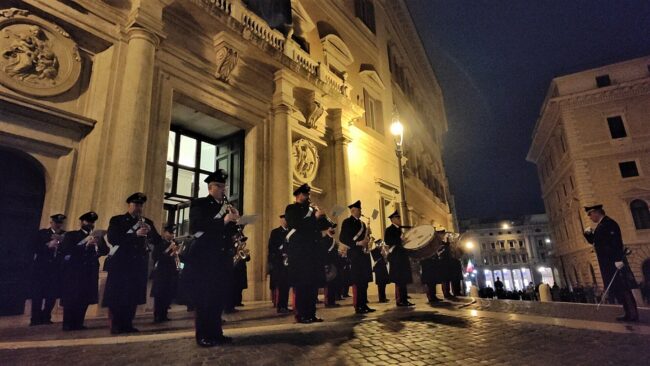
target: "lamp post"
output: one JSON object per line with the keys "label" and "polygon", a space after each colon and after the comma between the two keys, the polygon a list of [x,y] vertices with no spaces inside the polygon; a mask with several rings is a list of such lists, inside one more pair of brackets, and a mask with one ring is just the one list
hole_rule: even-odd
{"label": "lamp post", "polygon": [[402,151],[403,137],[403,133],[404,129],[398,117],[396,116],[390,127],[391,134],[394,136],[396,147],[396,153],[398,160],[399,175],[400,189],[401,200],[400,207],[402,217],[402,221],[403,225],[408,226],[410,225],[410,221],[408,213],[405,190],[404,177],[402,163],[403,149]]}

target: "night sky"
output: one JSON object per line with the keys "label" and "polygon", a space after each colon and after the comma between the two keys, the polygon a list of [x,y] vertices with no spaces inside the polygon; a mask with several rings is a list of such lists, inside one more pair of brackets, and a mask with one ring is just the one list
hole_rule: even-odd
{"label": "night sky", "polygon": [[406,0],[444,94],[449,130],[444,139],[444,159],[452,193],[456,199],[458,218],[514,217],[520,215],[544,212],[535,165],[525,160],[531,141],[532,132],[551,80],[555,77],[650,54],[650,0]]}

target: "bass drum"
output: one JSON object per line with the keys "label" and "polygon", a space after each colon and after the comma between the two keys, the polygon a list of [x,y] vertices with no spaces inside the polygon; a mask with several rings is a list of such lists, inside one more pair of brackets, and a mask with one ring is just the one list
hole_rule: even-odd
{"label": "bass drum", "polygon": [[436,232],[434,226],[428,225],[421,225],[411,229],[404,234],[403,245],[410,257],[419,260],[427,259],[435,255],[441,245],[441,240],[435,240],[435,234]]}

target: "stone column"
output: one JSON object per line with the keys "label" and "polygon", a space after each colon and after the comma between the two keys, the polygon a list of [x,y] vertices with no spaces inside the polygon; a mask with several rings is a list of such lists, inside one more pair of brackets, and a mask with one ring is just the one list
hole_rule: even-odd
{"label": "stone column", "polygon": [[147,152],[151,109],[155,54],[159,39],[155,34],[143,28],[134,27],[127,30],[127,42],[119,101],[112,127],[112,143],[110,167],[110,176],[105,176],[109,181],[106,187],[107,192],[105,206],[113,209],[104,214],[119,212],[122,208],[123,200],[130,194],[136,191],[146,191],[144,184],[144,177]]}
{"label": "stone column", "polygon": [[334,158],[333,165],[336,169],[333,169],[334,174],[333,178],[334,190],[336,197],[334,203],[349,205],[352,199],[349,165],[348,146],[351,140],[348,134],[347,124],[341,110],[330,110],[327,115],[332,119],[333,139],[333,152]]}

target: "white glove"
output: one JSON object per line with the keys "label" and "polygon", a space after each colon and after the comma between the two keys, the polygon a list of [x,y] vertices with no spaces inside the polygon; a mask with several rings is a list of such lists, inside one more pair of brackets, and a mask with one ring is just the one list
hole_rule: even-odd
{"label": "white glove", "polygon": [[593,230],[590,226],[589,228],[585,229],[584,233],[587,234],[593,234]]}
{"label": "white glove", "polygon": [[619,261],[615,262],[615,264],[616,268],[620,270],[621,269],[624,267],[624,263],[622,261]]}

